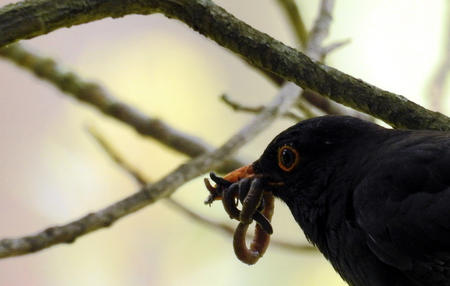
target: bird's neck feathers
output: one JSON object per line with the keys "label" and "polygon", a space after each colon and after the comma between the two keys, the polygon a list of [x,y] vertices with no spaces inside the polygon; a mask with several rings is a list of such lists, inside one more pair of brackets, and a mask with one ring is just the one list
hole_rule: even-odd
{"label": "bird's neck feathers", "polygon": [[[362,166],[354,166],[359,164],[359,160],[349,162],[345,157],[348,152],[338,152],[325,159],[315,161],[308,164],[302,173],[303,179],[298,181],[296,185],[290,193],[290,198],[283,199],[287,203],[308,240],[315,244],[328,259],[333,255],[331,247],[328,242],[331,239],[336,239],[336,237],[329,237],[335,235],[338,231],[343,231],[349,224],[353,223],[353,206],[352,199],[353,191],[352,186],[355,186],[360,178],[364,176],[364,171]],[[350,172],[355,169],[359,171],[357,174]],[[352,176],[344,175],[346,174],[352,174]]]}

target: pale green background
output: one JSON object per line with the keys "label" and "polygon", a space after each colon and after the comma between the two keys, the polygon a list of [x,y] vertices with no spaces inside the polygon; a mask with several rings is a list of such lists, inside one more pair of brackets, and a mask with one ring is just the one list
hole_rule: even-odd
{"label": "pale green background", "polygon": [[[35,78],[7,62],[0,60],[0,210],[0,237],[13,237],[33,233],[51,225],[64,223],[101,208],[136,191],[137,187],[132,180],[112,163],[83,129],[86,124],[94,125],[135,165],[155,181],[187,159],[139,136],[129,128],[63,95],[52,86]],[[185,131],[199,135],[212,144],[219,145],[249,120],[250,116],[233,113],[217,99],[225,91],[230,97],[249,104],[266,103],[276,92],[276,88],[227,51],[196,33],[183,24],[159,15],[108,19],[57,31],[22,43],[41,53],[55,58],[87,79],[98,81],[123,100]],[[81,238],[71,245],[60,245],[35,254],[0,261],[0,285],[229,285],[346,285],[320,254],[295,253],[270,247],[263,259],[254,266],[244,265],[234,257],[230,238],[191,221],[160,202],[121,220],[112,227]],[[420,104],[426,104],[427,84],[442,52],[445,0],[337,0],[330,36],[326,43],[351,37],[352,43],[329,56],[328,64],[377,86],[404,95]],[[222,0],[217,2],[240,19],[290,45],[295,45],[292,34],[275,0]],[[179,189],[175,196],[197,211],[224,221],[228,220],[219,203],[210,209],[201,203],[207,194],[200,178]],[[284,205],[277,203],[274,220],[274,237],[300,243],[304,241],[303,235]],[[239,152],[249,162],[257,158],[271,138],[291,123],[281,120]],[[308,27],[313,23],[319,1],[298,1]],[[11,1],[0,0],[1,6]]]}

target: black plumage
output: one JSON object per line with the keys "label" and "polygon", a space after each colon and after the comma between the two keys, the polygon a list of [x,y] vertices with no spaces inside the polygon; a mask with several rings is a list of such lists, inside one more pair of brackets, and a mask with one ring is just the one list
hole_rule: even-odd
{"label": "black plumage", "polygon": [[345,116],[325,116],[303,121],[289,128],[273,139],[260,158],[252,164],[255,174],[264,178],[266,188],[286,203],[308,239],[317,246],[338,272],[351,286],[450,285],[450,134],[446,132],[399,130],[387,129],[372,123]]}

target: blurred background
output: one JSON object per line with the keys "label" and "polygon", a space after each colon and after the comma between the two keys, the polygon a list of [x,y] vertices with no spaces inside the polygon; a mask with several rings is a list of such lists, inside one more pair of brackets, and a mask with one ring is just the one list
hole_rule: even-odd
{"label": "blurred background", "polygon": [[[0,210],[0,237],[15,237],[31,234],[53,225],[62,224],[104,207],[136,191],[138,187],[132,179],[115,165],[86,131],[86,125],[93,125],[124,157],[152,180],[158,180],[188,158],[139,135],[130,128],[63,94],[51,85],[37,79],[28,72],[0,58]],[[108,19],[57,31],[21,43],[37,53],[54,58],[62,65],[78,73],[82,78],[100,83],[114,95],[153,116],[161,119],[179,129],[196,135],[217,146],[222,143],[250,119],[251,115],[236,113],[218,99],[224,93],[234,100],[251,105],[265,104],[276,94],[277,88],[231,53],[177,21],[159,15]],[[236,259],[232,249],[231,237],[199,224],[161,201],[119,221],[111,227],[83,236],[72,245],[59,245],[34,254],[0,260],[0,285],[211,285],[346,285],[319,252],[303,253],[270,247],[263,258],[254,266],[247,266]],[[417,0],[348,0],[336,2],[328,43],[350,38],[352,42],[327,56],[327,64],[379,87],[405,96],[418,103],[429,107],[430,81],[444,55],[446,7],[448,0],[421,1]],[[276,0],[215,0],[218,4],[254,27],[292,46],[296,45],[294,34]],[[200,177],[179,189],[174,196],[199,213],[231,224],[220,203],[207,208],[203,203],[207,192]],[[300,243],[307,243],[284,204],[277,204],[274,217],[274,238]],[[293,122],[280,120],[238,152],[240,157],[249,162],[256,159],[273,137]],[[309,29],[318,13],[319,0],[297,1],[306,24]],[[449,113],[446,100],[439,108],[444,113]],[[18,1],[0,0],[1,5]],[[444,94],[450,94],[448,83]]]}

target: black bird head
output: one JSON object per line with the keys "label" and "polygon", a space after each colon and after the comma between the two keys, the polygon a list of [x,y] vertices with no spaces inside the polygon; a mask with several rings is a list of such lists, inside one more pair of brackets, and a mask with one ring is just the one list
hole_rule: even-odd
{"label": "black bird head", "polygon": [[[364,156],[358,152],[358,142],[386,130],[378,125],[349,116],[324,116],[303,121],[287,129],[274,138],[265,150],[260,158],[248,167],[244,167],[237,170],[252,170],[251,175],[264,177],[264,187],[267,191],[271,191],[289,206],[293,215],[304,231],[308,239],[320,246],[320,239],[319,235],[330,215],[335,219],[345,214],[345,209],[339,209],[342,201],[342,208],[347,196],[344,187],[336,188],[336,184],[340,184],[339,180],[340,174],[345,171],[351,177],[351,169],[358,167],[348,163],[348,156]],[[247,176],[241,173],[235,176],[241,178]],[[330,214],[330,211],[342,213],[338,215]],[[330,182],[333,182],[333,186],[329,186]],[[237,171],[230,174],[237,174]]]}
{"label": "black bird head", "polygon": [[266,177],[271,188],[275,195],[286,201],[292,196],[300,196],[302,191],[299,187],[315,185],[315,181],[325,181],[325,177],[329,175],[329,171],[341,167],[350,152],[354,153],[358,140],[385,129],[375,124],[348,116],[323,116],[303,121],[287,129],[275,137],[265,150],[261,157],[252,164],[255,173],[259,173]]}

